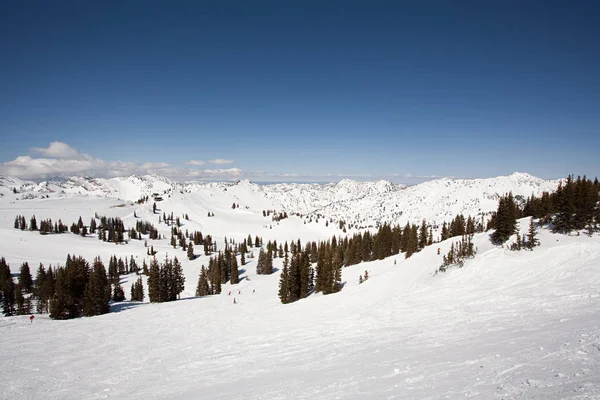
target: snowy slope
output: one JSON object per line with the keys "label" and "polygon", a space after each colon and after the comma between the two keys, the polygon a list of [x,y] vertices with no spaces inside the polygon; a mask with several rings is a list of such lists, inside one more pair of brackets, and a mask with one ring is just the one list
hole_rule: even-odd
{"label": "snowy slope", "polygon": [[[543,229],[540,233],[541,246],[530,252],[513,252],[490,244],[487,234],[476,235],[474,241],[480,252],[463,267],[433,276],[441,260],[433,246],[406,260],[399,256],[343,269],[344,291],[330,296],[315,295],[293,304],[281,305],[277,297],[278,272],[270,276],[256,276],[254,259],[241,276],[245,278],[228,297],[228,284],[221,295],[192,299],[199,267],[206,259],[183,261],[187,276],[185,300],[164,304],[126,304],[114,307],[121,312],[69,321],[54,321],[39,315],[31,325],[26,317],[1,318],[2,342],[0,354],[4,369],[0,389],[0,398],[89,399],[103,398],[154,399],[262,399],[465,398],[599,398],[600,392],[600,237],[555,235]],[[44,257],[59,245],[35,233],[15,231],[0,231],[4,248],[21,254],[19,237],[29,242],[27,257]],[[96,254],[135,247],[104,244],[72,235],[81,254]],[[236,215],[237,209],[221,217],[220,234],[235,229],[234,217],[252,225],[256,214]],[[357,277],[368,269],[372,278],[360,286]],[[443,254],[451,245],[450,239],[440,244]],[[274,230],[280,241],[288,233]],[[111,208],[116,212],[126,214],[125,208]],[[8,262],[17,262],[17,254],[13,254]],[[302,224],[293,229],[304,230],[307,226]],[[239,304],[231,304],[234,295]]]}

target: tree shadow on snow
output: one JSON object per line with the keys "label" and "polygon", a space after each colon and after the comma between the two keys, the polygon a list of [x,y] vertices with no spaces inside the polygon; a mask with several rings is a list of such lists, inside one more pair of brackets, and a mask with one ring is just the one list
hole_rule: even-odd
{"label": "tree shadow on snow", "polygon": [[124,311],[142,306],[147,303],[136,302],[126,301],[122,301],[124,302],[113,303],[115,304],[110,304],[110,312],[112,313],[116,313]]}

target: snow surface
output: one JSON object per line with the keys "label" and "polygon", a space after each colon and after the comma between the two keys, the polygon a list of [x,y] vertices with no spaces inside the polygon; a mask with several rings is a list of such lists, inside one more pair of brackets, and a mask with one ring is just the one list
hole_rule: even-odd
{"label": "snow surface", "polygon": [[[27,316],[0,318],[2,375],[0,398],[89,399],[109,398],[122,399],[263,399],[464,398],[600,398],[600,236],[556,235],[542,229],[540,235],[541,246],[532,251],[513,252],[490,244],[487,232],[473,238],[479,253],[462,268],[434,275],[442,260],[436,247],[447,253],[452,239],[430,247],[406,260],[400,255],[343,269],[344,288],[340,293],[326,296],[318,294],[292,304],[282,305],[277,296],[279,272],[264,277],[255,274],[256,258],[249,261],[238,285],[224,285],[222,295],[199,298],[193,297],[201,264],[208,265],[206,255],[189,262],[182,250],[169,247],[168,240],[150,241],[160,257],[177,255],[182,261],[187,280],[181,301],[158,304],[129,302],[113,304],[113,314],[59,322],[39,314],[31,324]],[[157,223],[158,215],[152,215],[150,203],[135,205],[114,198],[52,193],[49,199],[14,200],[17,195],[8,194],[0,199],[0,253],[17,273],[22,261],[29,261],[33,273],[39,263],[63,264],[67,253],[79,254],[90,260],[99,254],[107,264],[109,255],[147,257],[142,240],[119,246],[70,234],[45,236],[12,228],[16,213],[72,223],[81,215],[86,223],[95,214],[123,217],[126,226],[134,225],[134,209],[141,219]],[[213,235],[221,248],[225,237],[241,240],[250,234],[278,240],[320,240],[342,231],[293,216],[276,223],[261,215],[264,197],[251,195],[257,188],[248,182],[228,186],[211,183],[201,190],[175,191],[158,205],[162,212],[191,215],[183,228]],[[125,276],[122,280],[126,295],[136,276]],[[358,277],[369,269],[370,279],[359,286]],[[240,208],[230,209],[235,195],[239,197]],[[519,223],[524,231],[529,224],[526,218]],[[160,232],[166,234],[170,228],[161,223]],[[275,268],[281,268],[281,259],[274,259]]]}

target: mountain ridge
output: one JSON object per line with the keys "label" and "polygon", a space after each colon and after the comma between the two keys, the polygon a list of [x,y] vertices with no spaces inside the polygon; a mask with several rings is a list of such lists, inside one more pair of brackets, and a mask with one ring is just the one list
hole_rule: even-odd
{"label": "mountain ridge", "polygon": [[193,201],[210,202],[219,202],[219,206],[237,204],[255,212],[267,209],[303,215],[316,218],[323,217],[359,228],[373,227],[385,222],[405,223],[426,220],[435,224],[447,221],[457,215],[485,216],[495,210],[499,196],[511,192],[521,201],[533,194],[540,196],[542,192],[555,190],[561,180],[546,180],[519,171],[507,176],[471,179],[441,178],[410,186],[395,184],[387,180],[369,181],[356,181],[348,179],[324,184],[314,183],[293,183],[257,184],[247,180],[232,182],[201,182],[197,181],[175,182],[160,175],[136,175],[114,178],[72,177],[63,179],[53,179],[37,183],[10,177],[0,177],[0,193],[4,196],[13,195],[13,187],[17,190],[16,198],[27,199],[45,196],[98,196],[118,199],[128,202],[133,202],[145,196],[159,195],[167,198],[175,194],[179,196],[200,195]]}

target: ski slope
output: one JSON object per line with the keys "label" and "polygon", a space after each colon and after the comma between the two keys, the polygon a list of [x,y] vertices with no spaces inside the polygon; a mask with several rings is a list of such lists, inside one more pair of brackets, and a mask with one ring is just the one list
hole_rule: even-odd
{"label": "ski slope", "polygon": [[[0,397],[7,399],[43,398],[48,399],[189,399],[259,399],[466,398],[595,398],[600,396],[600,237],[555,235],[543,229],[540,233],[541,246],[532,251],[513,252],[491,245],[485,233],[474,238],[480,253],[463,267],[433,276],[442,259],[434,245],[406,260],[399,256],[343,269],[344,290],[336,295],[316,295],[292,304],[282,305],[277,298],[278,272],[270,276],[255,275],[255,258],[245,268],[240,285],[224,285],[222,294],[203,298],[193,298],[199,264],[207,260],[183,261],[188,280],[182,300],[164,304],[124,303],[113,305],[114,312],[103,316],[58,322],[38,315],[32,324],[26,316],[0,319],[2,342],[0,352],[3,368]],[[26,238],[30,250],[27,258],[57,253],[57,245],[36,233],[13,230]],[[84,255],[125,248],[71,235]],[[22,256],[15,238],[3,229],[0,234],[14,254],[7,258],[14,270]],[[357,277],[367,269],[372,277],[360,286]],[[451,240],[439,244],[443,254],[450,247]],[[275,267],[280,267],[281,259],[275,259]],[[527,220],[520,221],[525,230]]]}

